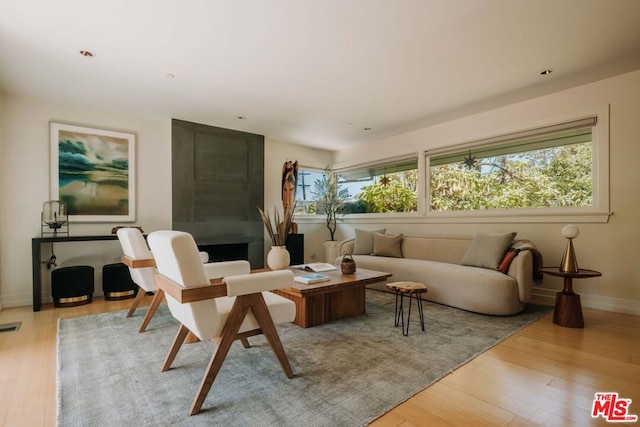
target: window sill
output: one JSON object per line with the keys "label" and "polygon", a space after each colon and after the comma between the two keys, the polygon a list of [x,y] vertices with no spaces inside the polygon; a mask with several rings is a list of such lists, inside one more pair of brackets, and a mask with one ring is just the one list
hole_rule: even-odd
{"label": "window sill", "polygon": [[[369,223],[375,224],[384,223],[464,223],[607,223],[613,212],[591,211],[569,211],[553,213],[536,211],[519,212],[507,211],[439,212],[430,212],[424,215],[417,213],[392,213],[348,214],[342,217],[339,222],[360,224]],[[299,215],[294,218],[296,223],[324,223],[326,218],[322,215]]]}

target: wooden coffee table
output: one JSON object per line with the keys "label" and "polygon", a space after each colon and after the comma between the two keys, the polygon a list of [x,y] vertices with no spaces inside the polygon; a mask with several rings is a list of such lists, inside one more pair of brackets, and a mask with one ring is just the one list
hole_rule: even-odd
{"label": "wooden coffee table", "polygon": [[[358,268],[354,274],[342,274],[340,269],[319,273],[330,277],[332,280],[311,284],[304,284],[295,282],[293,287],[271,291],[292,301],[296,304],[296,315],[293,323],[301,327],[306,328],[331,321],[365,313],[366,308],[365,299],[365,285],[384,282],[393,274]],[[298,269],[290,269],[297,276],[310,274],[310,272]]]}

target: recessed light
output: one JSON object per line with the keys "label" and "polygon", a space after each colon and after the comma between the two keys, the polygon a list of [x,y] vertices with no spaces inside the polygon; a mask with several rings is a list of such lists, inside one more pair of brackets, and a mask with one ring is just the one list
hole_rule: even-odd
{"label": "recessed light", "polygon": [[166,76],[166,77],[170,78],[174,78],[176,77],[175,74],[171,73],[167,73]]}
{"label": "recessed light", "polygon": [[364,127],[363,130],[365,131],[369,131],[373,128],[369,127]]}
{"label": "recessed light", "polygon": [[82,50],[79,52],[82,56],[87,57],[93,57],[96,55],[92,52],[87,50]]}
{"label": "recessed light", "polygon": [[546,69],[540,72],[541,75],[547,75],[551,74],[554,70],[555,69],[549,68],[547,69]]}
{"label": "recessed light", "polygon": [[237,116],[236,118],[239,120],[244,120],[247,118],[244,116]]}

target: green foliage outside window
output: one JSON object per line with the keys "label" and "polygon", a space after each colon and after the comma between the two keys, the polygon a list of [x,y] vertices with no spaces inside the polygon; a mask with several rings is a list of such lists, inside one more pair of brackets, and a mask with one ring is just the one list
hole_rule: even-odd
{"label": "green foliage outside window", "polygon": [[[585,207],[593,205],[593,170],[591,130],[555,135],[555,139],[548,145],[545,138],[539,139],[537,148],[517,141],[511,144],[481,147],[473,151],[444,153],[429,157],[430,168],[428,172],[429,192],[428,207],[433,212],[536,208]],[[416,212],[418,204],[418,170],[416,161],[395,166],[395,171],[389,172],[393,164],[382,165],[344,172],[349,179],[344,179],[327,169],[323,172],[302,171],[304,177],[299,184],[297,207],[300,214],[320,214],[326,216],[331,239],[334,238],[336,222],[343,213],[387,213]],[[575,138],[577,132],[581,141],[564,141],[569,137]],[[313,186],[304,183],[305,172],[308,176],[307,182],[313,182]],[[350,195],[347,186],[352,190],[355,196]],[[309,192],[306,187],[314,188]]]}
{"label": "green foliage outside window", "polygon": [[432,211],[462,211],[488,209],[512,209],[525,208],[590,206],[592,202],[592,166],[591,143],[576,144],[478,160],[472,168],[463,162],[432,166],[430,172],[430,207]]}
{"label": "green foliage outside window", "polygon": [[377,177],[374,184],[362,187],[362,192],[358,194],[358,200],[361,206],[365,208],[364,212],[377,213],[400,212],[415,212],[417,209],[417,170],[411,170],[402,172],[394,173],[381,177]]}

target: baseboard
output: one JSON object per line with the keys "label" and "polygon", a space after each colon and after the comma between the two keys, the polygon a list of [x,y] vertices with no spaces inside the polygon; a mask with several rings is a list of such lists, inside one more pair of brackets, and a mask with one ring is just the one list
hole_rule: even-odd
{"label": "baseboard", "polygon": [[26,306],[32,306],[33,304],[32,293],[19,293],[21,294],[16,294],[2,295],[2,301],[1,305],[3,309],[6,308]]}
{"label": "baseboard", "polygon": [[[21,293],[19,294],[2,295],[0,304],[0,308],[6,308],[26,306],[33,306],[33,299],[31,293]],[[49,294],[43,294],[41,302],[44,304],[53,303],[53,297]],[[100,297],[104,295],[102,289],[98,289],[96,288],[93,294],[93,297]]]}
{"label": "baseboard", "polygon": [[[606,297],[602,296],[597,296],[585,294],[580,294],[581,303],[583,307],[601,310],[640,316],[640,301]],[[557,291],[538,287],[533,287],[532,302],[548,305],[554,305]]]}

